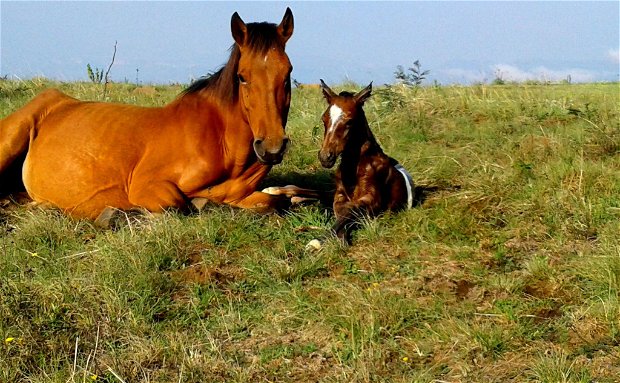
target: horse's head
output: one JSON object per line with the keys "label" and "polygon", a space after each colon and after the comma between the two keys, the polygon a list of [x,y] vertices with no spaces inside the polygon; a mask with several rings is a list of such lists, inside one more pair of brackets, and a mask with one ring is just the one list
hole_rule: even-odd
{"label": "horse's head", "polygon": [[328,107],[322,116],[322,119],[325,129],[323,142],[319,154],[319,159],[322,165],[327,168],[331,168],[345,148],[351,134],[360,134],[363,132],[355,132],[363,127],[361,126],[355,126],[358,118],[363,115],[362,107],[365,101],[370,97],[372,89],[372,83],[362,90],[355,94],[347,92],[335,93],[321,79],[321,89],[324,97],[328,103]]}
{"label": "horse's head", "polygon": [[264,23],[255,23],[245,24],[236,12],[232,15],[231,24],[232,34],[240,53],[237,69],[238,93],[241,106],[244,116],[252,131],[254,139],[253,147],[259,162],[271,165],[280,163],[290,141],[284,132],[290,105],[291,93],[290,74],[293,68],[285,51],[285,44],[292,35],[294,26],[293,16],[291,11],[288,7],[280,25]]}

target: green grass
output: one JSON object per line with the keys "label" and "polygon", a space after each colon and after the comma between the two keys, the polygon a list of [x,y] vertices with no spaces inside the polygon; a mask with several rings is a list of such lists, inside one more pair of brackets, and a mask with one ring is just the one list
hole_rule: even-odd
{"label": "green grass", "polygon": [[[333,219],[328,208],[317,205],[294,208],[289,214],[263,216],[218,205],[190,217],[170,213],[157,218],[130,218],[115,231],[99,231],[89,222],[70,219],[57,212],[13,204],[0,206],[0,382],[310,382],[615,382],[620,373],[620,88],[616,84],[500,85],[377,89],[365,108],[373,130],[385,151],[403,163],[411,172],[425,200],[413,210],[365,221],[347,249],[331,238],[320,252],[305,250],[307,242],[326,233]],[[325,105],[318,89],[295,89],[288,127],[293,144],[283,164],[274,168],[266,184],[285,184],[329,188],[331,172],[321,168],[316,155],[323,135],[319,117]],[[100,100],[101,86],[83,83],[55,83],[40,79],[20,82],[0,81],[0,116],[6,116],[44,88],[57,87],[80,99]],[[128,84],[110,84],[106,100],[158,106],[170,101],[183,88],[179,86],[138,88]]]}

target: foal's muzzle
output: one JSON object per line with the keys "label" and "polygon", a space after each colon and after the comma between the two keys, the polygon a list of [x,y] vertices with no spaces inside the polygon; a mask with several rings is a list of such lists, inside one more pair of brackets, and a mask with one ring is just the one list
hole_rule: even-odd
{"label": "foal's muzzle", "polygon": [[262,139],[255,139],[253,145],[254,150],[257,157],[260,163],[268,165],[275,165],[281,163],[284,155],[288,149],[290,142],[288,137],[284,137],[280,146],[276,146],[275,148],[268,148],[265,143]]}
{"label": "foal's muzzle", "polygon": [[320,151],[318,155],[320,161],[323,167],[328,168],[329,168],[333,167],[336,161],[337,157],[333,152],[327,151]]}

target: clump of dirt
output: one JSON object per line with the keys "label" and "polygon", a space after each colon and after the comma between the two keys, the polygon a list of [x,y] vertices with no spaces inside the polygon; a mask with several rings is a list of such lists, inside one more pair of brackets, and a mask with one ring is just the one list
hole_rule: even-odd
{"label": "clump of dirt", "polygon": [[170,271],[169,275],[174,282],[181,286],[196,285],[213,285],[224,288],[234,282],[245,278],[245,273],[242,267],[233,262],[223,260],[215,264],[206,264],[203,260],[201,251],[197,250],[189,253],[184,262],[187,265],[181,269]]}
{"label": "clump of dirt", "polygon": [[201,285],[214,284],[220,286],[224,286],[236,280],[244,278],[243,270],[237,266],[229,264],[222,264],[214,266],[208,266],[201,263],[193,264],[181,270],[175,271],[171,276],[178,282],[199,284]]}
{"label": "clump of dirt", "polygon": [[472,289],[476,286],[476,284],[466,280],[458,280],[460,281],[456,281],[454,288],[455,294],[460,298],[466,298],[469,294]]}

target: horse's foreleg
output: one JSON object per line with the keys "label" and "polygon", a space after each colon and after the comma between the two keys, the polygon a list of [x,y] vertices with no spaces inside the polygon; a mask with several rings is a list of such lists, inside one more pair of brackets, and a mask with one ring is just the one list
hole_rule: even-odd
{"label": "horse's foreleg", "polygon": [[262,213],[267,213],[284,210],[290,207],[291,203],[290,198],[284,193],[274,195],[259,191],[254,191],[254,185],[246,183],[245,180],[233,179],[191,194],[192,199],[191,203],[200,210],[209,201],[221,204],[228,204],[236,207],[253,210]]}
{"label": "horse's foreleg", "polygon": [[262,213],[268,213],[282,211],[288,209],[291,204],[291,199],[284,194],[278,195],[274,195],[258,191],[256,191],[245,197],[234,201],[225,201],[229,204],[240,208],[249,209]]}
{"label": "horse's foreleg", "polygon": [[378,211],[380,204],[378,196],[369,193],[354,201],[349,201],[343,193],[337,193],[334,202],[334,213],[336,217],[336,221],[332,228],[338,238],[339,238],[349,245],[352,243],[351,238],[352,231],[356,229],[360,226],[360,219],[364,216],[374,216]]}
{"label": "horse's foreleg", "polygon": [[357,218],[356,210],[352,203],[349,202],[338,207],[335,211],[336,221],[331,229],[338,238],[348,245],[352,244],[351,237],[352,231],[356,229],[359,225]]}
{"label": "horse's foreleg", "polygon": [[171,208],[175,208],[187,213],[191,208],[191,204],[189,200],[181,191],[176,184],[166,181],[157,182],[149,181],[147,182],[134,182],[130,187],[128,198],[133,206],[145,209],[151,212],[160,212],[164,209]]}
{"label": "horse's foreleg", "polygon": [[291,203],[295,204],[304,202],[309,201],[315,201],[321,199],[322,195],[319,191],[315,190],[302,188],[294,185],[289,185],[281,187],[269,187],[262,190],[262,192],[272,195],[283,195],[291,199]]}

